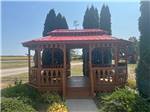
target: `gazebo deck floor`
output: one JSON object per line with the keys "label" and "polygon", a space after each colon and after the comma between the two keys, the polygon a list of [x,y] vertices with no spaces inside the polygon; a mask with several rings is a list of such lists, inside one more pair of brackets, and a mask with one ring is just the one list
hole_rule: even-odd
{"label": "gazebo deck floor", "polygon": [[88,77],[84,76],[71,76],[73,77],[69,77],[67,81],[67,98],[90,98],[90,90],[89,81]]}
{"label": "gazebo deck floor", "polygon": [[68,78],[67,82],[67,86],[70,87],[89,87],[89,81],[88,77],[84,76],[72,76]]}

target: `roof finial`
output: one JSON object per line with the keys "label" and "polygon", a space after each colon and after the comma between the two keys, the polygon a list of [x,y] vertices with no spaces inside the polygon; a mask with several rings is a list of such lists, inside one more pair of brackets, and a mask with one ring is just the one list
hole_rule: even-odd
{"label": "roof finial", "polygon": [[75,28],[76,30],[79,25],[78,21],[76,19],[73,23],[73,25]]}

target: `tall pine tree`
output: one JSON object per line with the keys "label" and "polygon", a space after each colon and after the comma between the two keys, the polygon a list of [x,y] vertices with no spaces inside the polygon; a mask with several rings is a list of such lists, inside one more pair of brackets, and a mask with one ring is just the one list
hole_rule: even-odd
{"label": "tall pine tree", "polygon": [[58,12],[56,19],[56,29],[68,29],[68,25],[66,20],[64,16],[63,16],[59,13]]}
{"label": "tall pine tree", "polygon": [[91,8],[87,8],[84,16],[83,24],[83,28],[86,29],[94,29],[99,27],[99,16],[97,8],[94,8],[94,6],[91,6]]}
{"label": "tall pine tree", "polygon": [[106,5],[103,5],[101,10],[100,17],[100,25],[99,23],[100,28],[108,32],[108,34],[112,35],[111,34],[111,15],[109,9],[110,8]]}
{"label": "tall pine tree", "polygon": [[84,15],[83,24],[83,28],[86,29],[88,28],[88,24],[87,26],[88,22],[89,10],[88,6]]}
{"label": "tall pine tree", "polygon": [[47,15],[46,18],[44,26],[43,36],[47,36],[48,34],[47,33],[55,29],[56,29],[56,14],[54,10],[55,9],[51,9]]}
{"label": "tall pine tree", "polygon": [[95,20],[95,22],[93,23],[95,23],[94,27],[97,28],[99,28],[99,14],[97,8],[95,8],[94,11],[95,15],[94,13],[95,18],[94,16]]}
{"label": "tall pine tree", "polygon": [[139,49],[140,47],[140,54],[139,52],[140,58],[137,69],[137,77],[136,75],[137,81],[137,86],[140,94],[146,97],[150,97],[150,1],[141,1],[140,7],[141,15],[139,19],[139,23],[140,39],[140,44]]}
{"label": "tall pine tree", "polygon": [[62,26],[63,29],[68,29],[68,25],[65,17],[63,15],[62,20],[62,24],[63,28]]}
{"label": "tall pine tree", "polygon": [[68,25],[66,20],[64,16],[63,16],[59,13],[58,12],[57,17],[55,12],[54,9],[51,9],[47,15],[46,18],[44,26],[43,36],[47,36],[48,34],[47,33],[56,29],[68,29]]}
{"label": "tall pine tree", "polygon": [[59,13],[58,12],[56,19],[56,29],[62,29],[63,25],[62,20],[62,15]]}

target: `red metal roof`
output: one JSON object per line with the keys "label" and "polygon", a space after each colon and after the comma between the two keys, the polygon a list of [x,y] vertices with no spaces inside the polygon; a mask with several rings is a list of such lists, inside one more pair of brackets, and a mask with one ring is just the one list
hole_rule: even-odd
{"label": "red metal roof", "polygon": [[[33,43],[35,44],[41,42],[64,42],[62,43],[67,42],[65,43],[70,42],[72,42],[70,43],[81,41],[79,42],[83,41],[81,42],[97,41],[107,41],[120,40],[116,38],[115,38],[110,35],[105,34],[102,34],[98,35],[91,35],[83,36],[85,35],[80,36],[78,35],[64,36],[62,35],[58,36],[60,35],[54,36],[56,35],[51,35],[44,37],[43,37],[29,41],[23,43],[23,45],[28,45]],[[95,32],[100,31],[104,31],[100,29],[92,29],[76,30],[61,29],[57,29],[51,32],[60,32],[58,31],[63,32],[63,31],[66,32],[73,32],[71,31],[76,32],[93,32],[91,31]]]}
{"label": "red metal roof", "polygon": [[95,41],[110,40],[116,40],[116,38],[114,38],[109,35],[103,35],[99,36],[48,36],[36,39],[30,41],[33,42],[57,42],[55,41],[59,42],[58,41],[60,42],[67,41]]}

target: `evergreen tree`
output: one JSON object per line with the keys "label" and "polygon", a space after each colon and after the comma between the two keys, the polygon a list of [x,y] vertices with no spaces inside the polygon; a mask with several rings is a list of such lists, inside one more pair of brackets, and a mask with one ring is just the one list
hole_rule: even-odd
{"label": "evergreen tree", "polygon": [[83,28],[87,29],[88,28],[88,24],[87,26],[88,22],[88,18],[89,12],[89,8],[87,7],[84,17],[83,24]]}
{"label": "evergreen tree", "polygon": [[43,36],[47,36],[48,34],[47,33],[55,29],[56,29],[56,14],[54,10],[55,9],[51,9],[47,15],[46,18],[44,26]]}
{"label": "evergreen tree", "polygon": [[95,23],[94,27],[97,28],[99,28],[99,14],[97,8],[94,9],[95,15],[94,13],[95,18],[94,16],[95,20],[95,22],[93,23]]}
{"label": "evergreen tree", "polygon": [[56,18],[56,29],[68,29],[68,25],[66,20],[64,16],[62,16],[59,12]]}
{"label": "evergreen tree", "polygon": [[129,45],[128,48],[128,52],[127,50],[129,57],[130,55],[128,62],[131,64],[136,64],[138,58],[139,52],[139,43],[137,39],[135,38],[137,37],[130,37],[128,40],[134,44]]}
{"label": "evergreen tree", "polygon": [[137,79],[137,86],[140,94],[146,97],[150,97],[150,1],[141,1],[140,7],[141,15],[139,19],[139,23],[140,39],[140,44],[139,49],[140,47],[140,54],[139,52],[140,58],[139,62],[138,64],[136,77]]}
{"label": "evergreen tree", "polygon": [[97,8],[94,8],[94,6],[91,6],[90,10],[88,7],[86,10],[84,17],[83,24],[83,28],[86,29],[90,29],[99,28],[99,17]]}
{"label": "evergreen tree", "polygon": [[59,13],[58,12],[57,17],[55,12],[54,9],[51,9],[47,15],[46,18],[44,26],[43,36],[47,36],[48,34],[47,33],[56,29],[68,29],[68,25],[66,20],[64,16],[63,16]]}
{"label": "evergreen tree", "polygon": [[42,57],[42,66],[45,67],[50,67],[50,66],[52,63],[52,53],[50,49],[48,48],[47,48],[43,50]]}
{"label": "evergreen tree", "polygon": [[62,20],[62,15],[59,13],[58,12],[56,19],[56,29],[62,29],[63,25]]}
{"label": "evergreen tree", "polygon": [[68,25],[65,17],[63,15],[62,20],[62,28],[64,29],[68,29]]}
{"label": "evergreen tree", "polygon": [[111,15],[109,9],[110,8],[106,5],[103,5],[101,10],[100,17],[100,22],[99,27],[104,30],[108,32],[108,34],[112,35],[111,34]]}

